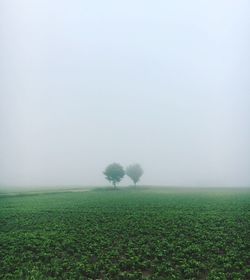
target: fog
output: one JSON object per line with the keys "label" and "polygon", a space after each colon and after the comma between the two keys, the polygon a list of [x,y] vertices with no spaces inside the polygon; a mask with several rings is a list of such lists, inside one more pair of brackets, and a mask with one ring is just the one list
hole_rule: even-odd
{"label": "fog", "polygon": [[[108,185],[102,173],[109,163],[117,162],[125,166],[132,163],[140,163],[145,171],[140,184],[180,186],[250,186],[250,180],[250,71],[250,5],[248,0],[194,1],[131,1],[97,1],[1,0],[0,8],[0,186]],[[131,183],[126,179],[122,185]]]}

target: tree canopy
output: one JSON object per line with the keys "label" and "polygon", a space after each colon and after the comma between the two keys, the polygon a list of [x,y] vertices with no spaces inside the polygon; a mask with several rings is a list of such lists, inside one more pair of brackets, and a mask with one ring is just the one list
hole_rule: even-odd
{"label": "tree canopy", "polygon": [[137,183],[140,179],[140,178],[143,174],[143,170],[139,164],[132,164],[134,165],[129,165],[126,169],[126,175],[129,176],[134,183],[135,186]]}
{"label": "tree canopy", "polygon": [[114,163],[107,166],[103,173],[108,181],[112,183],[114,187],[115,188],[116,188],[116,184],[119,183],[124,176],[125,174],[125,172],[123,168],[120,164],[116,163]]}

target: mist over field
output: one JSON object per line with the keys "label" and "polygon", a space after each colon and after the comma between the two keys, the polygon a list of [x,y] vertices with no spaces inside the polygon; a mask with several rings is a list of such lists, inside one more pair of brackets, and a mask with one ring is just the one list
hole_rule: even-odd
{"label": "mist over field", "polygon": [[[117,162],[125,166],[134,163],[140,163],[144,170],[140,185],[197,186],[250,186],[250,93],[249,67],[250,63],[249,1],[131,1],[94,1],[2,0],[0,6],[0,186],[108,185],[102,172],[109,163]],[[131,182],[127,179],[120,184],[127,185]]]}
{"label": "mist over field", "polygon": [[0,0],[0,279],[27,279],[151,280],[184,279],[210,280],[221,279],[250,279],[250,109],[250,4],[248,0],[159,1],[138,0],[134,1],[96,0],[87,1],[77,0]]}

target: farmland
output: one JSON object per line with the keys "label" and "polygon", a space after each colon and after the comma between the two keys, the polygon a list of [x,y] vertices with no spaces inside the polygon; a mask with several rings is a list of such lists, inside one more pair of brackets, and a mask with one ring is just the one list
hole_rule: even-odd
{"label": "farmland", "polygon": [[116,191],[105,189],[91,190],[84,192],[26,193],[14,195],[0,195],[0,279],[185,279],[250,279],[250,191],[246,189],[207,189],[141,188],[136,189],[129,188]]}

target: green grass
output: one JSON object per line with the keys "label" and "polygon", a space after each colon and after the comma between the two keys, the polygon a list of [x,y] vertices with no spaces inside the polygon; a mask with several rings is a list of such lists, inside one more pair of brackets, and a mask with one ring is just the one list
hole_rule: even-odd
{"label": "green grass", "polygon": [[246,189],[198,189],[150,189],[138,187],[137,191],[131,188],[118,191],[102,190],[80,192],[26,193],[19,195],[0,195],[0,279],[137,279],[250,279],[250,191]]}

